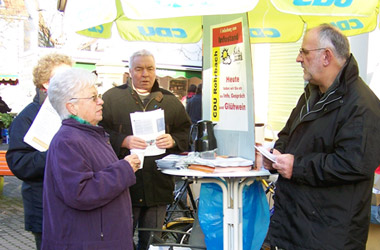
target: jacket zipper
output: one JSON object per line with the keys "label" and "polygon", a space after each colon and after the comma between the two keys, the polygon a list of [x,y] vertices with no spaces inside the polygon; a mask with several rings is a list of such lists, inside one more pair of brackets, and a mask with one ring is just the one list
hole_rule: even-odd
{"label": "jacket zipper", "polygon": [[329,102],[324,103],[322,107],[319,109],[314,111],[310,111],[310,112],[306,114],[301,118],[299,119],[301,120],[307,116],[307,115],[312,113],[316,113],[320,111],[327,105],[338,100],[342,98],[342,96],[341,96],[337,98],[333,100],[332,100]]}
{"label": "jacket zipper", "polygon": [[103,227],[102,211],[102,209],[101,207],[100,214],[100,221],[101,219],[100,224],[100,232],[101,230],[100,234],[101,240],[102,242],[104,240]]}
{"label": "jacket zipper", "polygon": [[[342,98],[342,96],[340,96],[328,102],[323,103],[323,105],[318,109],[313,111],[309,111],[308,108],[309,110],[307,99],[306,101],[307,109],[308,112],[302,117],[301,118],[302,112],[302,110],[305,106],[301,109],[300,116],[300,121],[301,121],[308,115],[312,113],[316,113],[322,110],[325,106]],[[331,94],[335,93],[335,91],[332,91],[329,95],[324,98],[324,100],[318,101],[316,104],[316,105],[321,102],[322,102],[328,98]]]}
{"label": "jacket zipper", "polygon": [[142,107],[144,113],[146,110],[146,109],[152,101],[152,100],[156,98],[151,98],[145,106],[144,108],[144,106],[140,98],[139,97],[139,101],[140,107]]}

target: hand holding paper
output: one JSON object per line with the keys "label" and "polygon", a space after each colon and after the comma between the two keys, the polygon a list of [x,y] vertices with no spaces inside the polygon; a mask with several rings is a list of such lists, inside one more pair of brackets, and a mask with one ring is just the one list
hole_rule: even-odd
{"label": "hand holding paper", "polygon": [[158,148],[156,144],[156,138],[161,135],[165,134],[165,125],[164,112],[161,108],[153,111],[139,112],[135,112],[130,114],[132,125],[133,135],[138,137],[144,140],[148,145],[145,150],[145,156],[150,156],[159,155],[164,153],[167,151],[164,149]]}
{"label": "hand holding paper", "polygon": [[268,151],[265,147],[261,146],[256,146],[255,144],[255,148],[266,158],[273,162],[276,162],[276,156]]}

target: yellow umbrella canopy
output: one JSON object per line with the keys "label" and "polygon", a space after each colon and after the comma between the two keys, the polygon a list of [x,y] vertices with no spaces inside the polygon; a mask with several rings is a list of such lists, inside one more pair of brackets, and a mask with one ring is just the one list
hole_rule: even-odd
{"label": "yellow umbrella canopy", "polygon": [[[367,0],[365,4],[360,0],[295,0],[291,1],[275,0],[258,0],[254,1],[234,0],[234,5],[225,0],[221,0],[220,4],[215,0],[211,0],[209,5],[197,6],[190,1],[184,1],[181,6],[182,1],[162,1],[148,0],[144,1],[122,0],[115,0],[115,4],[102,0],[86,0],[76,1],[70,0],[67,5],[65,13],[67,19],[71,20],[71,25],[80,34],[91,37],[100,38],[110,38],[112,26],[115,22],[121,38],[130,41],[145,41],[175,43],[196,43],[202,38],[202,15],[221,15],[246,12],[248,16],[251,43],[265,43],[294,42],[300,39],[305,28],[310,28],[323,23],[331,23],[339,28],[348,36],[356,35],[373,31],[377,25],[378,8],[380,0]],[[231,9],[227,7],[219,8],[215,6],[237,6],[236,1],[243,3],[249,3],[240,8]],[[155,6],[158,2],[165,4]],[[204,3],[209,1],[200,1]]]}
{"label": "yellow umbrella canopy", "polygon": [[288,13],[300,15],[321,15],[344,16],[367,16],[371,15],[374,9],[378,4],[378,0],[366,0],[364,5],[364,1],[356,0],[295,0],[291,1],[277,0],[271,0],[271,3],[279,10],[283,12]]}
{"label": "yellow umbrella canopy", "polygon": [[[251,43],[264,43],[287,42],[294,42],[299,40],[304,32],[304,28],[311,28],[323,23],[331,23],[340,29],[345,35],[350,36],[366,33],[374,30],[377,25],[377,21],[379,0],[369,1],[366,7],[371,6],[371,8],[362,8],[356,7],[360,1],[350,1],[336,0],[334,5],[333,0],[304,1],[298,0],[294,0],[292,5],[289,1],[273,0],[260,0],[256,7],[248,13],[250,36]],[[343,3],[345,5],[345,9],[341,11]],[[346,3],[352,2],[352,6]]]}
{"label": "yellow umbrella canopy", "polygon": [[[102,0],[83,0],[75,2],[72,0],[67,3],[65,13],[66,23],[71,27],[79,34],[90,37],[99,38],[110,38],[113,24],[116,23],[120,36],[124,39],[130,41],[143,41],[177,43],[196,43],[202,38],[202,16],[193,16],[153,19],[131,19],[124,15],[124,6],[121,1],[127,2],[124,0],[116,0],[114,5],[106,1]],[[95,3],[88,3],[91,1],[95,1]]]}

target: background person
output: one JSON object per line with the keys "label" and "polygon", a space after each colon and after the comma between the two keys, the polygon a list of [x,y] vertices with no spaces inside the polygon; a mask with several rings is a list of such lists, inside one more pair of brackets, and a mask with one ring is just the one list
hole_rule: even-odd
{"label": "background person", "polygon": [[[106,92],[103,97],[104,102],[103,119],[100,125],[103,126],[110,135],[112,146],[119,158],[129,154],[130,149],[146,149],[147,143],[142,139],[133,135],[130,114],[136,112],[150,111],[161,109],[164,111],[165,123],[165,134],[157,137],[155,142],[157,147],[161,149],[166,149],[166,153],[154,156],[145,156],[143,169],[136,171],[136,176],[137,180],[135,185],[131,187],[131,192],[133,211],[134,227],[149,228],[157,228],[161,229],[165,218],[166,208],[173,200],[174,181],[173,177],[162,173],[157,168],[155,160],[161,159],[168,154],[175,154],[187,150],[189,143],[189,132],[191,123],[183,105],[172,93],[164,89],[160,88],[156,78],[156,68],[154,56],[149,52],[145,50],[141,50],[134,53],[130,59],[129,71],[132,79],[132,83],[119,86],[111,89]],[[150,233],[139,231],[139,238],[138,249],[146,249]]]}
{"label": "background person", "polygon": [[264,164],[267,169],[279,172],[274,199],[274,213],[271,219],[267,239],[272,247],[282,249],[365,249],[370,221],[371,194],[375,169],[380,164],[380,101],[359,76],[357,63],[350,51],[348,39],[331,25],[325,24],[307,31],[305,35],[297,60],[303,68],[304,80],[308,82],[304,93],[293,110],[285,126],[279,133],[279,138],[274,145],[274,152],[277,156],[275,164],[265,160]]}
{"label": "background person", "polygon": [[374,224],[380,224],[380,207],[379,202],[377,199],[377,197],[380,193],[380,166],[378,166],[375,171],[374,184],[372,191],[373,193],[373,199],[375,204],[371,204],[371,218],[370,222]]}
{"label": "background person", "polygon": [[136,154],[130,155],[121,160],[118,159],[109,143],[109,138],[103,128],[96,125],[102,118],[102,108],[103,100],[99,97],[95,86],[96,80],[95,74],[83,69],[72,68],[60,73],[53,77],[48,92],[49,100],[62,119],[62,126],[51,141],[47,155],[44,184],[43,201],[44,210],[43,215],[43,234],[42,249],[124,249],[129,250],[133,248],[132,221],[132,211],[129,191],[129,187],[134,184],[136,179],[134,173],[139,167],[140,162]]}
{"label": "background person", "polygon": [[9,107],[2,98],[0,95],[0,113],[6,113],[11,111],[11,107],[10,109]]}
{"label": "background person", "polygon": [[[190,99],[188,101],[186,105],[186,110],[190,118],[193,125],[194,126],[200,120],[202,120],[202,84],[198,84],[196,91],[196,94]],[[197,129],[192,128],[191,130],[189,150],[190,152],[195,150],[194,143],[194,141],[196,137]]]}
{"label": "background person", "polygon": [[372,205],[371,208],[371,223],[380,225],[380,205]]}
{"label": "background person", "polygon": [[186,95],[181,98],[180,98],[183,105],[186,107],[187,103],[196,93],[197,86],[195,84],[191,84],[188,89]]}
{"label": "background person", "polygon": [[199,84],[197,87],[195,95],[187,101],[186,110],[190,117],[193,124],[194,124],[198,123],[196,122],[202,119],[202,84]]}
{"label": "background person", "polygon": [[28,144],[24,142],[24,137],[34,120],[46,97],[50,79],[56,72],[66,68],[70,68],[73,63],[70,57],[62,54],[51,53],[44,56],[39,59],[37,64],[33,70],[33,81],[36,87],[36,94],[32,102],[21,111],[12,122],[9,132],[9,147],[6,155],[6,159],[10,169],[16,177],[23,181],[21,190],[23,199],[24,212],[25,230],[30,231],[34,234],[37,249],[40,249],[41,244],[42,222],[42,201],[43,181],[46,156],[47,152],[41,152],[32,147]]}

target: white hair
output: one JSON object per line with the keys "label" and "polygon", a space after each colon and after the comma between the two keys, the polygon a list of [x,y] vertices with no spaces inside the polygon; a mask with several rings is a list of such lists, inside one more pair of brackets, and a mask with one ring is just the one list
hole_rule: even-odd
{"label": "white hair", "polygon": [[54,75],[50,81],[47,93],[49,100],[54,108],[57,112],[62,120],[69,118],[70,114],[66,107],[66,103],[70,101],[71,98],[75,97],[79,94],[82,89],[89,88],[96,84],[96,75],[89,71],[84,69],[76,68],[70,68]]}
{"label": "white hair", "polygon": [[134,52],[130,58],[129,63],[129,69],[132,70],[133,68],[134,59],[137,57],[144,56],[148,56],[152,57],[154,62],[155,62],[155,60],[154,56],[150,51],[144,49],[137,51],[135,53]]}

